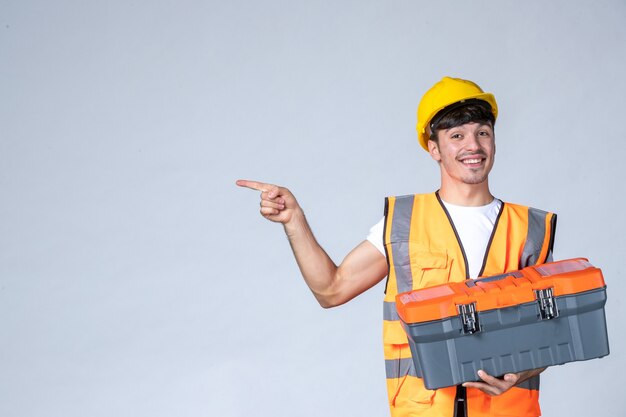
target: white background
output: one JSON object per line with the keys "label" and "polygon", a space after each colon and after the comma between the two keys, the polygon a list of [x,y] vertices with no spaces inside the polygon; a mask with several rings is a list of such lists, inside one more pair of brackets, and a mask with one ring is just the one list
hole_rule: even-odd
{"label": "white background", "polygon": [[491,178],[492,191],[499,198],[559,213],[555,258],[585,257],[603,269],[608,286],[607,314],[611,353],[607,358],[550,368],[541,380],[544,416],[617,416],[624,412],[624,273],[625,243],[624,188],[626,61],[626,3],[622,1],[278,1],[0,1],[0,417],[89,416],[388,416],[381,345],[382,284],[339,309],[321,310],[302,281],[281,228],[258,216],[258,194],[233,185],[238,177],[287,185],[297,195],[320,241],[337,262],[367,235],[368,228],[381,218],[384,196],[436,190],[439,171],[415,139],[415,109],[422,94],[445,74],[470,79],[496,95],[501,111],[496,128],[498,156]]}

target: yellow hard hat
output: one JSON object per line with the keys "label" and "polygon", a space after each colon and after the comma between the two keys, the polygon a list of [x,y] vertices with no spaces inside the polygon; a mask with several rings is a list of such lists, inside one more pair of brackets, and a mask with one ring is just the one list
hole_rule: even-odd
{"label": "yellow hard hat", "polygon": [[419,143],[424,149],[428,151],[427,143],[429,138],[428,127],[435,115],[445,108],[456,103],[461,103],[469,99],[475,99],[482,100],[488,103],[491,107],[494,117],[497,118],[498,110],[495,98],[492,94],[484,92],[478,85],[471,81],[457,78],[444,77],[424,94],[419,104],[417,112],[417,131]]}

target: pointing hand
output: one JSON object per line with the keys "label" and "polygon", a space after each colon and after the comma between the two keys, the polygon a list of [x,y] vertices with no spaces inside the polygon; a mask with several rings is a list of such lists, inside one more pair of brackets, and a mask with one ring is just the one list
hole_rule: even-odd
{"label": "pointing hand", "polygon": [[293,194],[286,188],[260,182],[247,180],[237,180],[236,183],[238,186],[260,191],[260,212],[262,216],[271,221],[286,224],[292,220],[295,212],[301,210]]}

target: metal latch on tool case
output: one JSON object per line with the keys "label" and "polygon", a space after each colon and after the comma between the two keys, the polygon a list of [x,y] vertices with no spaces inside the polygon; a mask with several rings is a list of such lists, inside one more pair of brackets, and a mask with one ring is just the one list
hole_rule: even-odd
{"label": "metal latch on tool case", "polygon": [[464,334],[473,334],[480,331],[480,327],[476,310],[476,303],[472,303],[468,304],[463,304],[457,305],[457,309],[460,317],[462,321],[462,328],[461,332]]}
{"label": "metal latch on tool case", "polygon": [[548,320],[559,316],[559,313],[553,293],[553,288],[547,288],[543,289],[535,290],[535,293],[539,308],[540,314],[540,318]]}

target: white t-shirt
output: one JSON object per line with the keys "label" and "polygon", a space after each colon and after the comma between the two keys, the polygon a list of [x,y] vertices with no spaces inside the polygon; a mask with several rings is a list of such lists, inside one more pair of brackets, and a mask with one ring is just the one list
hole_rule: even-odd
{"label": "white t-shirt", "polygon": [[[451,217],[465,251],[469,266],[469,275],[472,279],[478,277],[493,228],[502,204],[501,200],[495,199],[490,203],[484,206],[473,207],[453,205],[442,200]],[[383,243],[384,218],[370,229],[367,239],[385,256],[385,251]]]}

